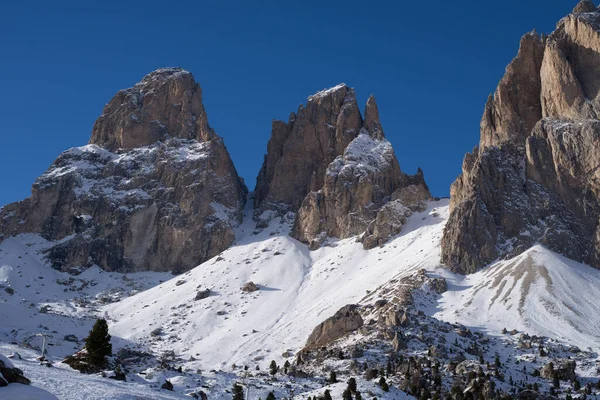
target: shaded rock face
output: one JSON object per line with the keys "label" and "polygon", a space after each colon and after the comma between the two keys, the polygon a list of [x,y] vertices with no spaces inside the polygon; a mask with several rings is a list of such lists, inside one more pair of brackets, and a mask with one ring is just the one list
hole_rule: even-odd
{"label": "shaded rock face", "polygon": [[[421,170],[413,177],[402,173],[390,143],[385,139],[375,99],[372,95],[366,105],[363,119],[358,108],[354,91],[342,84],[309,97],[306,107],[301,106],[296,114],[292,114],[288,123],[275,121],[265,160],[257,180],[255,201],[257,216],[267,210],[274,210],[280,213],[290,211],[297,212],[292,234],[296,239],[309,244],[311,249],[318,248],[326,237],[344,238],[362,234],[368,231],[363,241],[367,249],[384,243],[392,236],[398,234],[406,217],[413,211],[422,209],[430,195]],[[395,203],[383,209],[390,201]]]}
{"label": "shaded rock face", "polygon": [[8,359],[1,355],[0,356],[0,387],[5,387],[12,383],[17,383],[26,385],[30,385],[30,380],[24,376],[23,371],[13,365]]}
{"label": "shaded rock face", "polygon": [[359,312],[359,306],[355,305],[346,305],[332,316],[317,326],[310,335],[305,346],[307,348],[315,348],[324,346],[358,329],[363,326],[363,320]]}
{"label": "shaded rock face", "polygon": [[479,147],[465,156],[462,174],[451,186],[451,211],[442,242],[442,261],[452,270],[462,273],[471,273],[500,257],[515,256],[537,242],[578,261],[600,268],[600,204],[597,161],[600,154],[600,13],[590,1],[582,1],[571,14],[560,21],[555,32],[545,38],[531,32],[522,39],[519,54],[508,68],[494,96],[488,101],[481,124],[481,139]]}
{"label": "shaded rock face", "polygon": [[[65,151],[33,185],[31,198],[0,208],[0,239],[22,233],[33,232],[55,242],[46,255],[54,267],[63,270],[73,267],[87,267],[95,264],[107,270],[128,271],[185,271],[225,250],[234,240],[233,228],[241,219],[247,190],[238,176],[222,139],[209,128],[201,101],[201,91],[190,73],[179,69],[161,69],[150,74],[132,88],[119,92],[107,106],[95,126],[89,145]],[[152,130],[154,125],[160,125],[159,131]]]}

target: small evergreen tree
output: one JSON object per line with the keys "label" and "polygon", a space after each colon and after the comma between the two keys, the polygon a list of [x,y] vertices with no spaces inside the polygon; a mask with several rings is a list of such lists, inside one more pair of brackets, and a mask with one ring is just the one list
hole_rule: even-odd
{"label": "small evergreen tree", "polygon": [[87,351],[89,362],[94,365],[101,368],[106,365],[106,357],[112,355],[112,344],[110,343],[111,337],[108,333],[108,325],[105,319],[102,318],[97,320],[85,341],[85,348]]}
{"label": "small evergreen tree", "polygon": [[389,386],[386,381],[384,376],[381,376],[380,380],[379,381],[379,385],[380,387],[383,391],[388,392],[389,390]]}
{"label": "small evergreen tree", "polygon": [[336,372],[332,370],[330,373],[329,380],[327,381],[331,384],[337,383],[337,376]]}
{"label": "small evergreen tree", "polygon": [[273,376],[277,373],[278,369],[278,367],[275,361],[273,359],[270,364],[270,374]]}
{"label": "small evergreen tree", "polygon": [[352,393],[356,393],[357,391],[357,386],[356,379],[353,377],[348,380],[348,385],[347,389],[351,391]]}
{"label": "small evergreen tree", "polygon": [[266,400],[276,400],[274,393],[272,392],[273,391],[269,392],[266,398]]}
{"label": "small evergreen tree", "polygon": [[289,361],[287,359],[284,365],[284,373],[287,374],[288,374],[288,371],[290,367],[291,366]]}
{"label": "small evergreen tree", "polygon": [[244,390],[242,386],[236,383],[233,386],[232,390],[233,396],[233,400],[244,400]]}
{"label": "small evergreen tree", "polygon": [[355,395],[355,400],[362,400],[362,396],[360,392],[356,392]]}
{"label": "small evergreen tree", "polygon": [[347,390],[344,390],[342,398],[344,399],[342,400],[352,400],[352,392],[351,394],[350,390],[346,389]]}
{"label": "small evergreen tree", "polygon": [[332,400],[332,398],[329,390],[327,388],[324,393],[324,395],[323,399],[326,400]]}

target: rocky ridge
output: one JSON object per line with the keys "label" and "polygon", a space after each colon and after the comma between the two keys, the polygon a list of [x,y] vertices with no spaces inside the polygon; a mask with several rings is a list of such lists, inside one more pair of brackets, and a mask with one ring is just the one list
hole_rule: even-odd
{"label": "rocky ridge", "polygon": [[202,102],[202,91],[190,73],[178,68],[164,68],[150,73],[132,88],[119,91],[107,105],[95,124],[89,145],[65,151],[33,185],[31,198],[0,208],[0,240],[21,233],[37,233],[56,244],[46,253],[54,268],[64,270],[95,265],[107,270],[130,271],[181,271],[189,269],[225,250],[234,240],[233,227],[241,221],[246,195],[246,187],[238,176],[222,139],[210,128]]}
{"label": "rocky ridge", "polygon": [[363,118],[359,110],[354,89],[342,84],[309,97],[306,106],[301,105],[296,113],[292,113],[288,122],[274,121],[267,154],[257,180],[255,197],[256,217],[260,225],[274,213],[278,215],[291,211],[296,213],[292,237],[309,244],[311,249],[318,248],[327,237],[345,238],[360,235],[366,249],[383,243],[399,232],[405,219],[414,210],[422,209],[424,202],[431,197],[421,170],[414,176],[408,176],[401,171],[391,145],[385,138],[381,125],[376,101],[372,95],[368,100]]}
{"label": "rocky ridge", "polygon": [[559,22],[555,31],[549,37],[532,32],[524,36],[517,56],[508,67],[493,96],[489,97],[481,123],[481,137],[479,146],[464,158],[462,175],[451,186],[451,212],[442,243],[442,262],[456,272],[471,273],[500,257],[511,257],[538,243],[578,261],[600,268],[600,209],[597,161],[600,148],[599,101],[600,78],[597,72],[600,67],[600,12],[591,1],[582,0],[570,14]]}

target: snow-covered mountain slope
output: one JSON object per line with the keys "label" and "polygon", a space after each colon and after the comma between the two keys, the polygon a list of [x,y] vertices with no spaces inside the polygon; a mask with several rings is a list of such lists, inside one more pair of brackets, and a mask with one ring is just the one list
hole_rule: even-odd
{"label": "snow-covered mountain slope", "polygon": [[[157,273],[147,272],[128,275],[103,271],[95,267],[86,270],[77,277],[52,269],[44,258],[45,251],[57,243],[47,241],[37,235],[31,234],[23,234],[5,240],[0,245],[0,341],[15,342],[37,348],[41,347],[42,339],[35,335],[42,333],[48,337],[49,349],[56,356],[65,356],[82,347],[79,341],[87,335],[96,318],[100,305],[143,291],[173,277],[171,273]],[[73,335],[66,341],[65,335]]]}
{"label": "snow-covered mountain slope", "polygon": [[[111,333],[126,340],[150,346],[154,351],[172,350],[184,358],[195,357],[200,368],[223,368],[232,364],[256,363],[265,368],[272,359],[281,361],[282,357],[290,357],[303,346],[313,328],[346,304],[359,302],[368,292],[387,282],[400,272],[407,273],[421,268],[434,269],[439,266],[439,243],[447,213],[447,200],[429,203],[427,210],[410,217],[400,236],[383,247],[368,252],[354,239],[331,241],[319,250],[310,252],[305,245],[288,236],[292,219],[273,220],[267,229],[254,233],[251,217],[240,227],[236,244],[217,257],[190,271],[154,288],[114,304],[106,306],[103,311],[110,319]],[[241,287],[250,280],[258,285],[261,290],[251,293],[242,292]],[[210,297],[200,300],[194,300],[199,290],[211,289]],[[247,217],[253,210],[247,209]]]}
{"label": "snow-covered mountain slope", "polygon": [[505,328],[509,330],[514,329],[557,339],[585,348],[600,349],[600,304],[596,298],[600,285],[600,271],[566,258],[541,246],[537,245],[515,258],[498,262],[474,274],[466,276],[449,276],[449,291],[443,295],[438,305],[439,310],[434,316],[448,321],[497,332]]}

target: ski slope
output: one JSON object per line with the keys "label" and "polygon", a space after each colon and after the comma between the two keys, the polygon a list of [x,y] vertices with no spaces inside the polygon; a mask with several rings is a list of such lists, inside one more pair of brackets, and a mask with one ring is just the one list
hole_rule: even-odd
{"label": "ski slope", "polygon": [[[383,247],[367,251],[355,239],[333,240],[317,251],[310,252],[305,245],[289,237],[290,219],[273,219],[267,229],[255,233],[249,207],[245,222],[238,230],[237,243],[217,257],[184,274],[147,291],[106,307],[102,310],[110,319],[111,334],[131,342],[140,343],[158,352],[170,350],[185,359],[195,357],[198,368],[224,368],[233,365],[259,364],[264,369],[272,359],[279,361],[291,356],[302,347],[314,327],[333,314],[344,305],[358,302],[370,291],[385,283],[402,271],[407,272],[422,268],[435,269],[439,266],[439,246],[444,224],[448,214],[447,200],[429,203],[427,210],[409,218],[400,235]],[[259,291],[245,294],[240,288],[250,280],[260,287]],[[212,296],[202,300],[194,301],[197,291],[209,288]],[[153,338],[151,332],[159,327],[163,333]]]}

